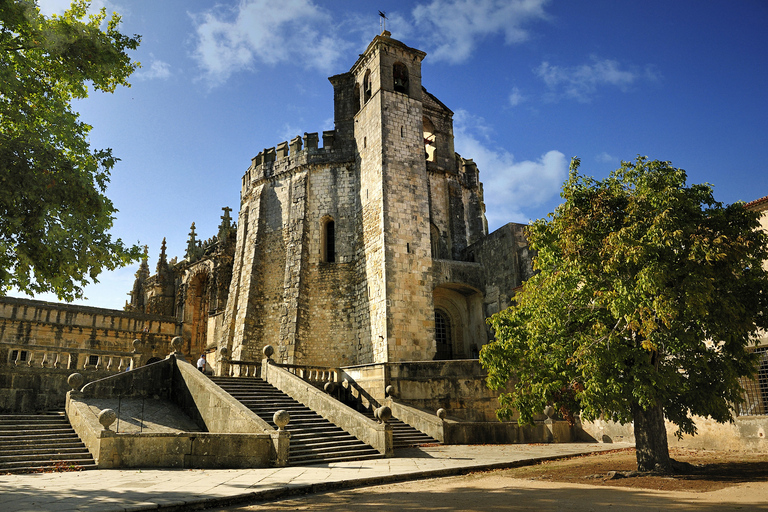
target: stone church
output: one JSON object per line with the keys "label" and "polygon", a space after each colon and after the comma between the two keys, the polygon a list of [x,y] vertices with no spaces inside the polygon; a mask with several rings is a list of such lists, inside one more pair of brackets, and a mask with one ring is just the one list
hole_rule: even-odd
{"label": "stone church", "polygon": [[334,131],[308,133],[257,153],[242,177],[240,213],[235,223],[225,208],[218,234],[207,240],[198,242],[193,223],[184,260],[167,262],[164,243],[155,275],[150,276],[146,257],[138,273],[128,310],[177,317],[190,355],[217,350],[234,361],[259,361],[264,345],[273,345],[277,362],[342,367],[360,364],[476,358],[489,337],[484,319],[509,305],[510,295],[533,271],[522,224],[507,224],[489,235],[478,166],[454,152],[453,112],[422,85],[421,63],[426,54],[394,39],[385,31],[373,40],[349,71],[329,78],[334,92]]}

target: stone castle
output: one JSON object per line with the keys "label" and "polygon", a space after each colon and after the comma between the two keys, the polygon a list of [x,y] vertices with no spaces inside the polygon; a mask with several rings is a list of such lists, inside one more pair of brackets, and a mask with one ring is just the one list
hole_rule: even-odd
{"label": "stone castle", "polygon": [[139,271],[127,310],[175,317],[181,322],[186,351],[192,355],[217,349],[234,361],[259,361],[264,345],[273,345],[278,362],[340,367],[358,364],[475,358],[488,337],[484,319],[509,305],[509,296],[532,272],[523,225],[509,223],[489,235],[477,165],[454,152],[452,111],[422,86],[421,63],[426,54],[391,38],[386,31],[373,40],[349,71],[329,78],[334,90],[334,130],[322,132],[322,147],[317,133],[308,133],[257,153],[242,178],[239,219],[235,225],[226,207],[217,236],[199,242],[193,225],[184,261],[167,263],[164,243],[155,275],[150,276],[146,257]]}

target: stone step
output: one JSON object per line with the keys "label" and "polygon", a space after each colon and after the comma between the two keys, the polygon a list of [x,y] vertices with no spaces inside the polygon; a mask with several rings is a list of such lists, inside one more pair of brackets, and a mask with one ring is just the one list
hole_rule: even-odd
{"label": "stone step", "polygon": [[81,459],[90,457],[90,453],[81,447],[76,448],[71,448],[56,450],[25,450],[21,453],[15,455],[7,454],[0,455],[0,467],[5,464],[10,462],[29,461],[38,461],[59,460],[63,458],[76,458]]}
{"label": "stone step", "polygon": [[0,465],[0,473],[32,472],[43,471],[46,469],[51,469],[63,471],[69,470],[98,469],[98,467],[90,456],[79,458],[65,458],[35,461],[29,460],[25,461],[11,462]]}
{"label": "stone step", "polygon": [[40,443],[30,443],[7,445],[0,446],[0,456],[16,455],[26,453],[62,453],[67,450],[82,450],[82,444],[78,439],[77,441]]}
{"label": "stone step", "polygon": [[333,461],[354,460],[362,460],[382,457],[377,451],[333,424],[304,405],[296,401],[260,379],[249,378],[246,384],[233,382],[231,378],[212,378],[212,380],[275,428],[272,418],[275,412],[282,409],[288,411],[291,416],[291,420],[285,429],[292,434],[288,461],[290,465],[324,463]]}
{"label": "stone step", "polygon": [[[441,444],[439,441],[396,418],[392,417],[388,422],[393,427],[393,448],[404,448],[426,444]],[[363,413],[370,418],[374,419],[372,411]]]}
{"label": "stone step", "polygon": [[59,428],[28,429],[26,425],[17,429],[10,429],[0,430],[0,438],[9,437],[43,435],[54,435],[65,434],[73,432],[72,428],[68,426],[63,426]]}
{"label": "stone step", "polygon": [[93,469],[97,467],[92,457],[71,426],[63,413],[55,414],[27,415],[0,415],[0,473],[18,473]]}
{"label": "stone step", "polygon": [[16,435],[10,436],[4,436],[0,437],[0,446],[18,444],[46,443],[67,440],[75,440],[79,441],[79,438],[73,429],[72,431],[64,434],[52,435],[36,435],[20,436]]}

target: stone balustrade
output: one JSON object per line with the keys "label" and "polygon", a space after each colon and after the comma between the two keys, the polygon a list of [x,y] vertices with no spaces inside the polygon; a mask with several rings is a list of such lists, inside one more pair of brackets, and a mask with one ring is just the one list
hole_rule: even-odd
{"label": "stone balustrade", "polygon": [[119,372],[134,368],[138,364],[139,353],[125,351],[54,347],[42,345],[1,342],[0,347],[0,365],[12,367],[45,368],[57,368],[76,370],[95,370]]}
{"label": "stone balustrade", "polygon": [[226,370],[222,375],[233,377],[260,377],[262,363],[253,361],[227,360],[226,365],[222,365]]}
{"label": "stone balustrade", "polygon": [[310,365],[304,365],[284,364],[274,363],[275,365],[284,369],[304,380],[315,385],[321,385],[327,382],[339,382],[339,377],[341,373],[340,369],[334,368]]}

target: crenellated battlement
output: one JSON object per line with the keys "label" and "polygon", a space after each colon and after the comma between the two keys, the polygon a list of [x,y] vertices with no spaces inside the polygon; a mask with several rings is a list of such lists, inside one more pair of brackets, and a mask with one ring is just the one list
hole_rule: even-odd
{"label": "crenellated battlement", "polygon": [[266,148],[253,157],[249,167],[242,177],[241,199],[246,195],[251,186],[263,181],[290,171],[301,165],[324,163],[349,159],[351,155],[346,155],[343,147],[338,144],[336,130],[322,131],[322,147],[319,147],[320,138],[318,132],[306,133],[302,136],[297,136],[289,141],[284,141],[271,148]]}

